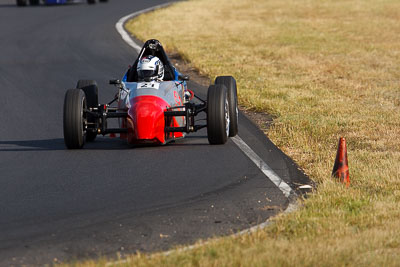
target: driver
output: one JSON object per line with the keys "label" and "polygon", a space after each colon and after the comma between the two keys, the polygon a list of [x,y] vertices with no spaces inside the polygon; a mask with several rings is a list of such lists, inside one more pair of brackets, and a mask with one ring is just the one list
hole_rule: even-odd
{"label": "driver", "polygon": [[149,55],[149,56],[142,57],[139,61],[137,65],[137,69],[138,79],[140,81],[150,82],[151,81],[162,81],[164,77],[164,66],[160,59],[157,57]]}
{"label": "driver", "polygon": [[[137,67],[138,82],[152,82],[154,81],[159,82],[163,81],[164,77],[164,66],[160,59],[156,56],[148,55],[150,56],[145,56],[141,58],[138,62]],[[129,91],[125,90],[119,90],[119,96],[118,107],[121,109],[126,109],[130,107],[129,96]]]}

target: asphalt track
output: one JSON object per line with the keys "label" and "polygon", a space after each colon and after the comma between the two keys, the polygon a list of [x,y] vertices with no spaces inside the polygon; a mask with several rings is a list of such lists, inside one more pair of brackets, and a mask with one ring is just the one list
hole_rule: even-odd
{"label": "asphalt track", "polygon": [[[109,78],[119,78],[136,57],[135,51],[123,42],[114,25],[124,15],[166,2],[162,1],[112,0],[106,4],[88,5],[82,4],[17,8],[14,1],[7,0],[0,3],[0,219],[0,266],[19,265],[39,265],[101,256],[114,257],[119,253],[123,255],[137,250],[150,251],[167,249],[177,244],[190,244],[199,238],[228,234],[256,225],[288,206],[288,200],[281,192],[231,140],[224,146],[209,146],[203,130],[171,145],[155,147],[129,147],[121,140],[101,137],[81,150],[66,150],[63,142],[62,123],[62,106],[66,89],[74,87],[78,79],[96,79],[100,87],[100,102],[108,102],[115,93],[114,88],[106,84]],[[308,183],[307,179],[288,158],[279,151],[249,119],[240,113],[239,135],[279,176],[295,189],[301,184]],[[207,89],[191,82],[191,89],[203,96]]]}

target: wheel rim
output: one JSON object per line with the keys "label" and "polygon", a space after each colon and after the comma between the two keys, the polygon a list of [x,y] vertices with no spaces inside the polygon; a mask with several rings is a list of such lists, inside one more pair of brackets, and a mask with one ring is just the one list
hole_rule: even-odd
{"label": "wheel rim", "polygon": [[226,99],[225,104],[225,121],[226,135],[229,136],[230,123],[229,110],[229,104],[228,99]]}

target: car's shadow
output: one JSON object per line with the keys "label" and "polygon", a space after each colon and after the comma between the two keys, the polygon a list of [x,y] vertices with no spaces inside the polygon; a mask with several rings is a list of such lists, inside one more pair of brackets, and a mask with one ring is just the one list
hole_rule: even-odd
{"label": "car's shadow", "polygon": [[177,147],[184,146],[204,146],[209,145],[208,141],[204,141],[204,139],[207,139],[207,136],[201,135],[192,135],[194,136],[189,135],[182,139],[179,139],[168,144],[171,146],[179,146]]}
{"label": "car's shadow", "polygon": [[69,6],[76,5],[82,5],[87,3],[74,2],[70,2],[72,3],[58,4],[48,4],[30,5],[22,6],[18,6],[15,4],[0,4],[0,8],[17,8],[22,10],[23,9],[36,8],[55,7]]}
{"label": "car's shadow", "polygon": [[48,151],[55,150],[63,150],[65,149],[64,140],[60,138],[56,139],[33,140],[0,141],[0,152],[9,151],[33,151],[44,150]]}
{"label": "car's shadow", "polygon": [[17,7],[16,4],[0,4],[0,8],[8,8]]}
{"label": "car's shadow", "polygon": [[[65,147],[64,139],[60,138],[54,139],[30,140],[3,141],[0,141],[0,152],[13,151],[54,151],[67,150],[66,145]],[[125,144],[127,143],[116,138],[100,138],[94,142],[86,143],[84,148],[87,150],[119,150],[127,149],[131,148]]]}
{"label": "car's shadow", "polygon": [[[0,152],[36,151],[53,151],[68,150],[65,145],[63,138],[56,138],[52,139],[30,140],[22,140],[0,141]],[[162,146],[163,145],[131,145],[127,144],[125,140],[117,138],[100,137],[93,142],[87,142],[84,147],[84,150],[121,150],[139,148],[147,148],[151,147]],[[175,142],[170,143],[166,146],[198,146],[209,145],[208,142],[203,142],[204,138],[207,138],[207,136],[188,136],[184,139],[190,139],[185,142],[185,140],[179,140]],[[193,143],[194,139],[199,139],[199,142],[194,142]]]}

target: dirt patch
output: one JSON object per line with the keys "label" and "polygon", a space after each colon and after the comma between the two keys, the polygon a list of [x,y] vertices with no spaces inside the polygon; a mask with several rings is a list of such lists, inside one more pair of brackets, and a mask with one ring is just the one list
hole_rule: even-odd
{"label": "dirt patch", "polygon": [[240,110],[256,124],[266,135],[268,131],[273,122],[273,118],[270,114],[262,112],[257,112],[250,110],[246,110],[245,107],[241,106],[240,105]]}

